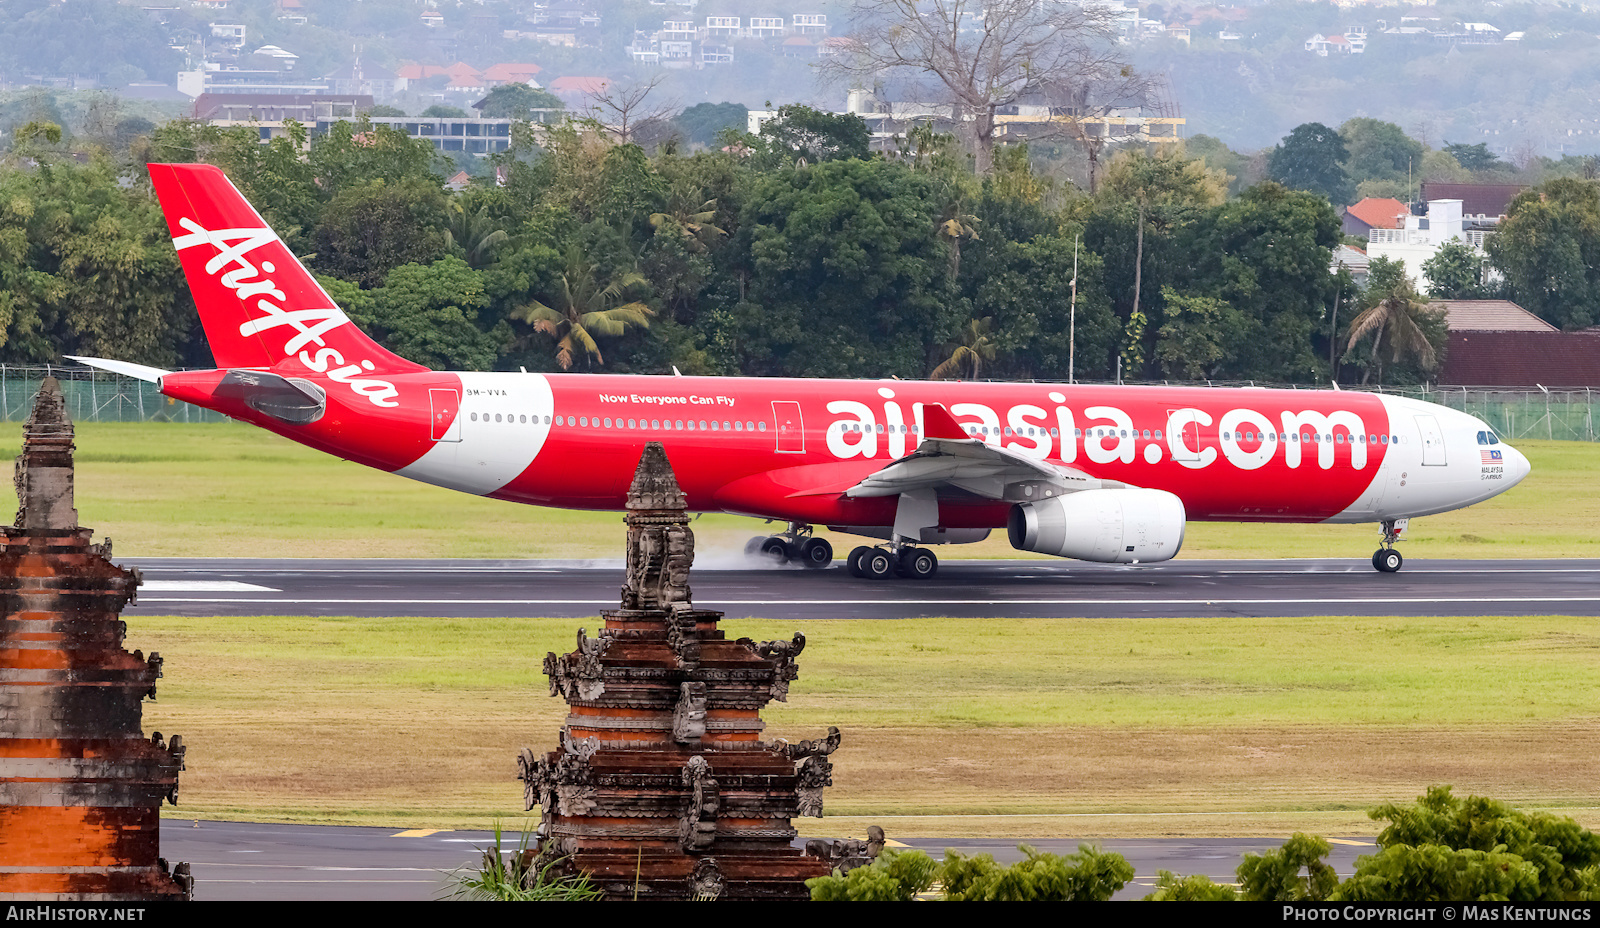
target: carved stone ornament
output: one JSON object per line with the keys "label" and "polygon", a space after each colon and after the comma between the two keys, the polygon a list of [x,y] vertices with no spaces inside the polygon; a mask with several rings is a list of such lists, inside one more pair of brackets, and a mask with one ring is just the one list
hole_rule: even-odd
{"label": "carved stone ornament", "polygon": [[689,878],[691,898],[698,901],[712,901],[721,897],[726,888],[726,879],[714,858],[705,857],[698,860]]}
{"label": "carved stone ornament", "polygon": [[597,792],[592,780],[592,771],[587,760],[579,755],[564,753],[557,756],[550,778],[553,782],[556,802],[556,811],[562,816],[582,816],[590,814],[597,806]]}
{"label": "carved stone ornament", "polygon": [[831,774],[834,766],[823,755],[812,755],[801,760],[796,766],[797,815],[819,818],[823,816],[823,790],[832,784]]}
{"label": "carved stone ornament", "polygon": [[669,608],[678,603],[689,604],[692,600],[688,579],[694,556],[694,537],[688,526],[687,503],[660,442],[649,442],[641,456],[626,502],[628,516],[626,582],[622,590],[622,607],[631,610]]}
{"label": "carved stone ornament", "polygon": [[741,638],[738,642],[752,648],[757,654],[771,663],[773,668],[773,675],[770,690],[771,697],[776,701],[786,702],[790,682],[798,678],[799,673],[796,659],[805,646],[805,636],[797,631],[791,641],[774,640],[757,644],[750,638]]}
{"label": "carved stone ornament", "polygon": [[704,757],[697,755],[689,759],[682,772],[682,783],[691,789],[689,806],[680,822],[679,837],[680,846],[687,852],[699,852],[710,848],[715,838],[720,807],[719,785]]}
{"label": "carved stone ornament", "polygon": [[806,842],[806,854],[824,859],[832,870],[842,875],[857,867],[867,865],[877,858],[886,844],[886,835],[878,825],[869,826],[867,840],[855,839],[813,839]]}
{"label": "carved stone ornament", "polygon": [[701,656],[701,643],[696,632],[697,618],[689,611],[688,603],[676,603],[667,616],[667,642],[676,655],[682,670],[692,672],[699,668]]}
{"label": "carved stone ornament", "polygon": [[706,733],[706,719],[707,699],[706,684],[701,682],[683,682],[680,688],[680,696],[674,712],[673,723],[673,737],[675,742],[697,746]]}
{"label": "carved stone ornament", "polygon": [[585,629],[579,628],[577,635],[577,650],[563,656],[548,651],[543,663],[543,670],[550,679],[550,696],[559,695],[568,700],[594,701],[600,698],[605,689],[601,659],[612,644],[613,639],[603,636],[597,639],[588,639]]}
{"label": "carved stone ornament", "polygon": [[836,726],[830,726],[826,737],[822,739],[808,740],[795,743],[779,742],[774,746],[788,758],[795,760],[816,755],[828,756],[835,752],[842,743],[842,734]]}
{"label": "carved stone ornament", "polygon": [[518,756],[518,779],[524,783],[524,811],[532,811],[536,806],[540,806],[544,817],[548,819],[553,811],[553,782],[547,785],[545,781],[545,766],[543,758],[536,755],[531,748],[524,747]]}

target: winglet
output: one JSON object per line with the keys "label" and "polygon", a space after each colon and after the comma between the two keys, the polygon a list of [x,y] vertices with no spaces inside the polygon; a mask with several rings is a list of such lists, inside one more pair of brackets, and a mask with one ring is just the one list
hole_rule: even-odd
{"label": "winglet", "polygon": [[942,404],[922,404],[922,413],[924,437],[930,439],[966,439],[971,438]]}

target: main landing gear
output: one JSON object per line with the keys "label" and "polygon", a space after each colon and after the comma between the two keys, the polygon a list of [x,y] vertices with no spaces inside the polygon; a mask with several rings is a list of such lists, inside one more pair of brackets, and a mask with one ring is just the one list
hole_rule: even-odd
{"label": "main landing gear", "polygon": [[826,539],[814,536],[810,525],[792,522],[788,531],[770,536],[756,536],[746,543],[745,554],[752,556],[761,556],[780,564],[796,562],[808,568],[819,569],[828,567],[833,559],[833,549]]}
{"label": "main landing gear", "polygon": [[848,562],[849,572],[855,577],[881,580],[896,575],[910,579],[926,579],[934,575],[938,568],[938,559],[932,551],[908,545],[891,545],[886,547],[857,547],[851,552]]}
{"label": "main landing gear", "polygon": [[1380,572],[1393,573],[1401,569],[1404,560],[1400,552],[1392,547],[1405,529],[1407,520],[1385,520],[1381,523],[1383,534],[1381,546],[1372,556],[1372,566]]}

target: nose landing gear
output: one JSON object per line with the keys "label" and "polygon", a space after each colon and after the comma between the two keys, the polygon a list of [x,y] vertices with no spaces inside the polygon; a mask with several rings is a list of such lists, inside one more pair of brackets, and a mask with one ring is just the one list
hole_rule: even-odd
{"label": "nose landing gear", "polygon": [[1397,572],[1403,564],[1403,555],[1392,547],[1405,529],[1407,520],[1385,520],[1381,523],[1383,534],[1381,546],[1372,556],[1372,566],[1380,572],[1392,573]]}
{"label": "nose landing gear", "polygon": [[828,567],[833,559],[833,550],[830,543],[825,539],[814,535],[812,526],[800,523],[791,523],[788,531],[770,536],[757,536],[749,540],[745,547],[745,553],[751,556],[760,555],[778,564],[797,562],[808,568],[819,569]]}

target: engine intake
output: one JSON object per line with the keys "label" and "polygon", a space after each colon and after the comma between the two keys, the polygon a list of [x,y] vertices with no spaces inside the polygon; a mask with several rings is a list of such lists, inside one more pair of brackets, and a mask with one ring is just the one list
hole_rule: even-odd
{"label": "engine intake", "polygon": [[1186,515],[1182,501],[1174,494],[1161,490],[1133,489],[1092,489],[1013,506],[1008,521],[1009,538],[1014,549],[1104,563],[1158,562],[1176,556],[1184,539]]}

